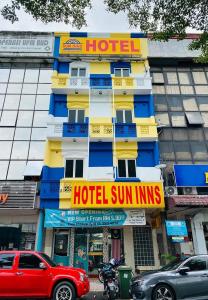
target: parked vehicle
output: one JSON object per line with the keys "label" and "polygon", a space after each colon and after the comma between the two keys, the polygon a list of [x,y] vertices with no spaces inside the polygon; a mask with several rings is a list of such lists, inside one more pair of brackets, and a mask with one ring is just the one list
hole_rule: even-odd
{"label": "parked vehicle", "polygon": [[54,300],[73,300],[84,295],[89,292],[89,282],[85,270],[76,268],[60,266],[56,265],[46,254],[33,251],[0,251],[0,298],[12,297],[13,298],[51,298]]}
{"label": "parked vehicle", "polygon": [[107,295],[108,299],[111,300],[116,299],[118,296],[119,289],[118,284],[118,279],[117,272],[113,265],[112,264],[108,264],[108,265],[103,266],[101,273],[103,278],[104,290],[104,295]]}
{"label": "parked vehicle", "polygon": [[136,276],[132,279],[130,289],[130,293],[133,299],[154,300],[178,300],[182,299],[197,300],[208,299],[208,255],[197,255],[195,256],[179,258],[173,261],[160,269],[156,271],[145,272],[145,273]]}
{"label": "parked vehicle", "polygon": [[119,259],[120,260],[112,258],[109,262],[110,263],[101,263],[98,269],[98,278],[101,283],[104,283],[103,275],[102,272],[103,274],[102,270],[105,268],[109,268],[107,267],[113,266],[113,267],[116,271],[118,267],[122,265],[125,265],[125,260],[124,256],[120,256],[122,257]]}

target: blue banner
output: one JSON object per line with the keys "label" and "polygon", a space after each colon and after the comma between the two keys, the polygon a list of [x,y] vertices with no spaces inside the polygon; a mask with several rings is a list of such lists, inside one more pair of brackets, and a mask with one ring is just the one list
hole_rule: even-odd
{"label": "blue banner", "polygon": [[170,236],[188,236],[187,228],[186,223],[185,221],[166,221],[166,225],[167,235]]}
{"label": "blue banner", "polygon": [[174,165],[174,169],[176,185],[178,187],[208,187],[208,165]]}
{"label": "blue banner", "polygon": [[145,210],[124,210],[120,209],[112,210],[114,209],[99,210],[93,209],[95,210],[87,210],[83,209],[79,210],[61,210],[45,209],[45,220],[44,227],[48,228],[69,227],[95,227],[110,226],[133,225],[146,225]]}

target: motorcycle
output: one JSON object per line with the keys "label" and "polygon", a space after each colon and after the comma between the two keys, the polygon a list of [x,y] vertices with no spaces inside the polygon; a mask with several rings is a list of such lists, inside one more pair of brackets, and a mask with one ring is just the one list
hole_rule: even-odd
{"label": "motorcycle", "polygon": [[109,263],[101,263],[98,269],[98,278],[101,283],[105,283],[104,282],[102,271],[103,269],[108,267],[113,266],[113,267],[116,271],[118,267],[122,265],[125,265],[125,259],[123,255],[122,254],[120,259],[121,260],[119,260],[112,258]]}
{"label": "motorcycle", "polygon": [[104,295],[108,295],[107,296],[109,300],[113,300],[117,298],[119,293],[119,288],[117,272],[113,265],[109,263],[109,264],[104,265],[101,272],[103,280],[104,286]]}

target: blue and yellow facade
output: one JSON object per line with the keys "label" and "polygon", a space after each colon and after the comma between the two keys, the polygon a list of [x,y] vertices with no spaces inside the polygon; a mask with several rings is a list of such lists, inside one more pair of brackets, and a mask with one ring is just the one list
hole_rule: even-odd
{"label": "blue and yellow facade", "polygon": [[[48,210],[70,211],[88,209],[98,210],[105,209],[113,210],[116,216],[117,209],[133,209],[137,210],[145,209],[146,219],[146,224],[151,225],[151,215],[157,215],[160,210],[164,208],[164,202],[159,165],[159,157],[157,127],[154,115],[154,103],[148,61],[147,39],[140,33],[119,34],[115,33],[56,33],[54,47],[54,69],[52,77],[52,87],[49,111],[48,132],[45,148],[44,166],[42,171],[41,192],[41,207],[47,214]],[[132,226],[119,226],[122,230],[124,252],[127,257],[127,262],[133,266],[136,248],[133,239]],[[132,199],[127,203],[125,199],[115,202],[109,193],[103,201],[101,190],[113,191],[112,185],[116,188],[124,187],[128,193],[130,189]],[[75,264],[73,256],[76,248],[76,223],[69,234],[69,247],[67,259],[61,262],[67,264]],[[46,228],[45,250],[57,259],[61,259],[54,254],[53,245],[58,241],[54,234],[58,230],[54,224],[53,233]],[[85,188],[86,182],[86,188],[93,190],[89,199],[75,201],[75,191],[80,186]],[[69,164],[73,169],[77,160],[82,160],[79,171],[79,177],[76,177],[76,170],[65,170],[69,168],[68,161],[73,162]],[[104,225],[103,237],[104,241],[108,240],[109,230],[115,226]],[[112,253],[107,246],[103,244],[103,259],[107,259]],[[155,267],[157,264],[157,243],[153,236],[153,248]],[[139,201],[135,202],[135,191],[131,189],[138,185]],[[154,193],[158,187],[158,198]],[[124,167],[125,176],[121,175]],[[71,228],[64,227],[65,232]],[[131,176],[127,176],[132,172]]]}

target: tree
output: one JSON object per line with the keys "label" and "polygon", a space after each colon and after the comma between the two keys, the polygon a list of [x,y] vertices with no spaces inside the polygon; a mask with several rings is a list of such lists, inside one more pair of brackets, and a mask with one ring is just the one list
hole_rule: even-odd
{"label": "tree", "polygon": [[[201,33],[200,37],[192,42],[189,46],[190,49],[201,50],[201,55],[197,60],[200,62],[208,62],[208,0],[104,0],[107,10],[116,14],[120,12],[125,12],[128,17],[129,23],[131,27],[137,28],[146,33],[151,32],[154,40],[165,41],[176,35],[179,40],[185,38],[187,29],[190,28]],[[21,8],[32,15],[37,20],[39,19],[46,23],[53,21],[69,23],[79,29],[86,24],[85,16],[87,8],[91,8],[92,5],[91,0],[13,0],[10,5],[8,4],[4,6],[1,12],[3,16],[13,22],[17,21],[18,19],[16,12]]]}

